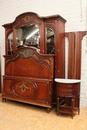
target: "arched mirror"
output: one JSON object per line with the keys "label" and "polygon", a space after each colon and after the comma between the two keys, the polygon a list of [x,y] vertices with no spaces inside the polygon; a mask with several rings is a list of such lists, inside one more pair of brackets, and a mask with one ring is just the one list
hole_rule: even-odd
{"label": "arched mirror", "polygon": [[13,32],[11,32],[8,36],[8,55],[9,55],[13,54]]}
{"label": "arched mirror", "polygon": [[19,47],[23,45],[36,47],[39,48],[40,42],[40,30],[38,25],[32,24],[28,26],[21,26],[21,28],[17,29],[17,38],[16,36],[17,42],[17,47]]}
{"label": "arched mirror", "polygon": [[51,28],[47,27],[46,30],[46,35],[47,49],[47,54],[54,54],[55,52],[54,39],[54,32]]}

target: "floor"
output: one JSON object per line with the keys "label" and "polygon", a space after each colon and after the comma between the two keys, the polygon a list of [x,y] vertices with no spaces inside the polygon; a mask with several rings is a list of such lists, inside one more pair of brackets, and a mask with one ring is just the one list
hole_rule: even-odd
{"label": "floor", "polygon": [[8,101],[4,103],[3,104],[0,96],[0,130],[87,130],[87,108],[81,108],[79,116],[76,112],[76,114],[72,119],[70,115],[67,115],[59,114],[57,117],[56,112],[55,106],[49,114],[47,112],[45,108],[34,106],[17,102],[12,101]]}

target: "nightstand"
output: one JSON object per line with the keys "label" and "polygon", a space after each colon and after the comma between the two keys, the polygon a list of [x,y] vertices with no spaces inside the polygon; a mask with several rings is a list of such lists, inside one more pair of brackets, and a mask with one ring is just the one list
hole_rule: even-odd
{"label": "nightstand", "polygon": [[[56,86],[56,92],[57,106],[57,116],[59,112],[62,113],[71,114],[73,119],[74,111],[75,110],[77,110],[79,115],[80,111],[80,104],[79,106],[80,102],[80,84],[81,80],[73,79],[65,79],[55,78]],[[77,106],[76,103],[76,99],[77,101]]]}

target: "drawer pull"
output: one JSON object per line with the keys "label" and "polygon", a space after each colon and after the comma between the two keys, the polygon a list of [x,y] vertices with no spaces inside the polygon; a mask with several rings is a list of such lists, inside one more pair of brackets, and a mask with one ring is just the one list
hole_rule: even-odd
{"label": "drawer pull", "polygon": [[69,88],[70,88],[74,87],[71,85],[66,86]]}

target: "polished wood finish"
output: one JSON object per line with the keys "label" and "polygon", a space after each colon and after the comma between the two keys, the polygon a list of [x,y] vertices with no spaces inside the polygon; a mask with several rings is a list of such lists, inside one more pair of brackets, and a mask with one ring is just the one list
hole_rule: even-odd
{"label": "polished wood finish", "polygon": [[74,72],[75,74],[74,68],[75,62],[74,64],[75,56],[75,37],[74,32],[69,32],[71,33],[65,33],[65,36],[68,37],[68,73],[67,71],[68,75],[67,73],[67,78],[72,79],[76,78],[73,76],[75,75]]}
{"label": "polished wood finish", "polygon": [[27,12],[22,14],[17,17],[16,18],[14,22],[8,24],[4,24],[3,26],[5,29],[5,45],[6,55],[8,55],[8,40],[7,40],[10,33],[13,32],[13,43],[14,41],[13,48],[13,54],[17,49],[16,30],[22,26],[25,26],[33,24],[31,23],[38,25],[40,28],[40,53],[45,54],[47,53],[47,49],[46,34],[46,28],[48,27],[52,29],[53,29],[54,33],[54,39],[55,55],[55,70],[54,68],[55,74],[56,79],[57,77],[64,78],[65,74],[65,24],[66,20],[62,17],[60,15],[56,15],[44,17],[41,17],[35,13],[31,12]]}
{"label": "polished wood finish", "polygon": [[[54,31],[54,38],[55,36],[54,40],[55,52],[55,77],[58,78],[56,77],[63,78],[65,77],[65,24],[66,20],[59,15],[53,15],[55,16],[46,17],[45,22],[45,27],[49,27],[53,29]],[[46,45],[46,40],[45,43]]]}
{"label": "polished wood finish", "polygon": [[81,79],[81,61],[82,47],[82,39],[85,34],[86,34],[83,30],[83,32],[75,32],[75,71],[74,69],[75,73],[75,78],[77,79]]}
{"label": "polished wood finish", "polygon": [[[74,111],[74,110],[78,110],[78,115],[80,112],[80,104],[79,100],[80,96],[80,83],[56,83],[56,92],[57,98],[56,96],[57,100],[57,115],[60,111],[60,113],[65,113],[73,115],[72,116],[73,119]],[[78,105],[75,99],[76,97],[78,101]],[[67,100],[68,99],[70,100]]]}
{"label": "polished wood finish", "polygon": [[8,99],[12,100],[19,101],[27,103],[41,106],[46,107],[49,111],[52,107],[52,99],[53,87],[54,61],[54,55],[40,54],[41,53],[37,52],[37,48],[29,47],[20,47],[13,55],[9,56],[4,55],[5,61],[5,74],[3,77],[3,84],[2,99],[4,100]]}
{"label": "polished wood finish", "polygon": [[[3,26],[5,29],[5,52],[6,52],[4,57],[5,59],[5,73],[3,77],[3,87],[2,98],[5,99],[9,99],[26,102],[50,108],[52,107],[52,104],[56,103],[55,94],[55,82],[53,82],[53,81],[55,77],[59,77],[64,78],[65,74],[65,24],[66,20],[62,17],[60,15],[56,15],[44,17],[41,17],[35,13],[31,12],[26,12],[16,17],[15,21],[11,23],[5,24]],[[31,57],[21,57],[23,56],[19,53],[23,50],[28,52],[31,49],[31,45],[29,48],[24,47],[23,49],[17,46],[17,29],[27,26],[32,25],[32,24],[37,25],[39,25],[38,26],[40,30],[40,47],[39,49],[40,53],[36,54],[30,58]],[[46,32],[47,28],[51,28],[54,32],[54,44],[54,51],[55,49],[54,55],[50,54],[47,54],[47,49],[48,51],[51,47],[47,45]],[[21,87],[17,87],[15,86],[19,86],[23,87],[27,85],[28,85],[29,90],[31,87],[29,89],[29,85],[32,86],[33,83],[33,88],[35,88],[35,84],[38,88],[38,91],[36,88],[37,94],[35,98],[34,96],[34,100],[30,98],[33,93],[33,97],[34,95],[34,89],[33,89],[31,94],[27,89],[27,87],[20,89],[19,88]],[[11,33],[13,33],[13,39],[10,41],[13,47],[11,51],[9,53],[9,49],[8,38]],[[27,93],[25,94],[21,91],[25,91],[25,88]],[[41,67],[42,60],[44,61],[43,65]],[[38,60],[37,62],[33,60]],[[42,55],[40,54],[44,54],[44,56]],[[54,57],[55,54],[55,59]]]}
{"label": "polished wood finish", "polygon": [[[65,35],[68,39],[69,43],[68,46],[69,44],[68,49],[68,74],[67,78],[70,79],[81,79],[81,61],[82,47],[82,40],[83,36],[85,36],[87,32],[85,31],[81,31],[77,32],[69,32],[65,33]],[[75,107],[78,107],[79,101],[78,97],[76,97],[74,98],[75,102]],[[70,99],[68,97],[67,102],[70,103]]]}
{"label": "polished wood finish", "polygon": [[22,26],[27,26],[33,24],[35,24],[39,26],[40,28],[40,38],[41,36],[40,40],[40,44],[41,42],[40,47],[40,52],[43,53],[44,53],[44,39],[45,41],[44,36],[44,18],[40,17],[35,13],[31,12],[28,12],[24,13],[20,15],[17,17],[16,17],[15,21],[11,23],[5,24],[3,26],[5,29],[6,38],[5,36],[6,43],[5,41],[6,44],[5,45],[6,55],[8,55],[8,40],[7,39],[10,33],[13,32],[13,42],[14,42],[13,47],[13,51],[14,53],[17,49],[17,42],[16,37],[17,33],[16,35],[16,30]]}
{"label": "polished wood finish", "polygon": [[[5,59],[5,73],[3,77],[3,89],[2,96],[3,94],[3,99],[9,99],[16,100],[26,102],[37,105],[46,106],[47,108],[51,108],[52,104],[56,103],[56,91],[55,82],[53,82],[54,78],[65,78],[65,36],[67,36],[69,41],[68,58],[68,77],[66,78],[73,79],[80,79],[81,75],[81,41],[83,37],[87,32],[83,31],[84,32],[71,32],[65,33],[65,24],[66,20],[62,17],[60,15],[56,15],[44,17],[41,17],[35,13],[31,12],[26,12],[16,17],[15,21],[11,23],[5,24],[3,26],[5,29],[5,52],[6,52],[4,57]],[[38,26],[40,30],[40,43],[39,52],[37,53],[35,48],[32,48],[29,44],[29,48],[28,46],[18,47],[17,44],[17,29],[18,29],[23,26],[28,26],[33,24],[38,25]],[[36,101],[34,102],[30,100],[26,99],[26,96],[22,97],[20,96],[22,92],[17,93],[19,96],[16,97],[14,93],[15,93],[15,90],[11,89],[10,89],[12,85],[15,86],[18,80],[18,85],[21,86],[31,85],[30,83],[31,81],[33,85],[35,79],[35,84],[37,85],[40,90],[40,92],[37,92],[39,96],[37,97],[43,99],[45,103],[41,103],[42,101],[39,103]],[[54,42],[50,45],[47,44],[46,34],[46,30],[47,28],[51,28],[53,30],[54,34]],[[13,32],[13,38],[10,42],[14,45],[11,46],[13,47],[11,51],[9,52],[8,38],[11,32],[12,34]],[[24,58],[19,52],[23,51],[23,53],[30,51],[31,52],[35,51],[35,55],[32,54],[32,57],[26,57],[26,53]],[[77,107],[78,109],[79,103],[79,99],[78,97],[74,97],[75,103],[75,107]],[[44,85],[48,87],[42,87],[44,88],[43,93],[44,91],[44,95],[41,97],[41,91],[42,92],[40,86],[44,86]],[[49,50],[53,48],[51,47],[54,46],[54,55],[48,54],[46,53],[52,52]],[[48,100],[47,95],[49,93],[52,93],[53,96]],[[43,60],[44,61],[44,65],[40,68],[42,60],[42,59],[45,59],[46,61]],[[30,93],[26,93],[31,97],[30,95],[34,94],[34,90]],[[67,103],[70,104],[71,100],[67,98]],[[26,86],[25,87],[19,90],[24,91],[25,91]],[[12,93],[12,97],[8,96]],[[48,106],[46,102],[50,102]],[[36,43],[33,46],[37,47]],[[49,66],[50,63],[50,67],[45,67],[47,66],[45,65]],[[49,92],[47,88],[50,88]],[[37,62],[36,62],[38,59],[38,65]],[[51,61],[48,59],[52,59]],[[26,63],[30,62],[30,64]],[[39,82],[39,84],[36,83]],[[55,54],[55,59],[54,57]],[[34,84],[33,87],[34,89]],[[46,99],[47,101],[44,100]],[[73,100],[72,103],[73,105]]]}
{"label": "polished wood finish", "polygon": [[81,61],[82,47],[82,41],[83,37],[87,34],[87,31],[80,31],[78,32],[69,32],[65,33],[65,35],[68,39],[69,43],[68,54],[68,77],[66,78],[71,79],[81,79]]}

